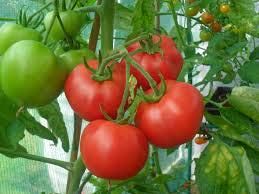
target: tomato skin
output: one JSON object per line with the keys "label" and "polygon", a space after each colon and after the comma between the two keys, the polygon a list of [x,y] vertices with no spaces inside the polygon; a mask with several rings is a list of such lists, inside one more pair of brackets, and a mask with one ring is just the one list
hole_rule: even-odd
{"label": "tomato skin", "polygon": [[[162,35],[161,38],[161,43],[160,48],[163,53],[162,55],[158,52],[153,54],[149,54],[145,52],[141,52],[134,55],[133,57],[135,60],[137,62],[148,72],[157,83],[161,82],[160,81],[159,73],[161,73],[165,79],[169,79],[176,80],[182,68],[183,63],[183,59],[181,53],[178,51],[174,42],[171,38],[164,35]],[[147,80],[145,78],[138,70],[133,67],[131,67],[131,74],[133,74],[136,78],[138,82],[138,85],[143,87],[142,88],[145,90],[149,89],[150,87]],[[134,43],[127,48],[129,52],[135,51],[136,50],[140,48],[140,47],[139,43]],[[159,37],[154,35],[153,40],[155,43],[159,41]],[[125,61],[122,62],[125,64]]]}
{"label": "tomato skin", "polygon": [[201,21],[205,24],[209,24],[213,22],[214,20],[214,16],[207,12],[204,12],[201,16]]}
{"label": "tomato skin", "polygon": [[57,97],[61,92],[67,75],[67,71],[57,59],[55,55],[46,46],[39,42],[31,40],[24,40],[18,42],[14,44],[7,50],[3,56],[1,67],[1,81],[3,92],[11,99],[19,105],[29,107],[36,107],[45,105],[49,103]]}
{"label": "tomato skin", "polygon": [[230,10],[230,6],[227,4],[221,4],[220,7],[220,12],[224,14],[227,14]]}
{"label": "tomato skin", "polygon": [[[150,143],[158,147],[163,148],[170,148],[184,143],[190,141],[194,137],[198,130],[200,126],[202,120],[204,109],[203,99],[202,96],[198,90],[190,84],[182,82],[177,82],[173,80],[166,80],[167,88],[165,95],[161,98],[159,102],[154,103],[150,104],[145,102],[141,103],[137,110],[135,121],[136,127],[142,130],[147,137]],[[151,89],[146,92],[151,92]]]}
{"label": "tomato skin", "polygon": [[114,123],[110,121],[102,120],[95,120],[88,125],[84,130],[81,137],[80,148],[81,154],[84,162],[87,168],[96,176],[107,179],[116,180],[124,180],[136,175],[144,166],[147,160],[148,156],[148,143],[146,138],[144,134],[140,130],[133,126],[129,125],[122,125]]}
{"label": "tomato skin", "polygon": [[209,41],[212,37],[212,33],[208,31],[202,30],[199,35],[200,39],[205,42],[205,41]]}
{"label": "tomato skin", "polygon": [[191,17],[197,15],[200,9],[200,7],[198,6],[194,6],[190,7],[187,7],[185,10],[185,15],[189,17]]}
{"label": "tomato skin", "polygon": [[213,22],[210,26],[213,32],[220,32],[222,29],[222,25],[218,22],[214,21],[216,22]]}
{"label": "tomato skin", "polygon": [[91,59],[95,59],[96,57],[94,53],[90,50],[86,48],[78,50],[70,50],[60,55],[60,57],[64,64],[67,68],[70,73],[74,68],[75,67],[79,64],[83,64],[84,62],[84,56],[86,60],[86,61]]}
{"label": "tomato skin", "polygon": [[[70,10],[64,12],[60,12],[60,16],[66,31],[70,36],[75,37],[80,31],[86,20],[83,14]],[[61,27],[57,18],[56,18],[52,28],[50,32],[49,37],[53,39],[54,40],[61,40],[65,38],[65,35]],[[47,29],[48,29],[51,23],[52,18],[54,13],[54,11],[47,13],[44,19],[44,24],[46,28]]]}
{"label": "tomato skin", "polygon": [[21,25],[13,23],[4,23],[0,28],[0,55],[4,54],[5,51],[13,44],[19,41],[24,40],[30,40],[41,41],[42,39],[42,37],[40,33],[34,29],[26,28]]}
{"label": "tomato skin", "polygon": [[[108,115],[115,119],[119,105],[120,105],[124,90],[125,82],[125,68],[122,66],[116,64],[114,67],[112,80],[107,80],[102,82],[98,82],[91,79],[92,73],[82,64],[78,64],[73,70],[68,77],[66,81],[64,91],[69,103],[74,111],[81,117],[89,121],[92,121],[98,119],[104,119],[104,117],[100,110],[100,106],[102,106],[103,110],[108,113]],[[89,60],[88,65],[94,68],[97,68],[98,62],[95,60]]]}

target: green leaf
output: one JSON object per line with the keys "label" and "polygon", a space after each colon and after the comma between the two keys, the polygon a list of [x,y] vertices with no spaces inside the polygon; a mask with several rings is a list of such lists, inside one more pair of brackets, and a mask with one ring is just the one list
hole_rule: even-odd
{"label": "green leaf", "polygon": [[19,116],[19,121],[21,121],[25,127],[28,132],[33,135],[35,135],[44,139],[51,140],[56,146],[57,142],[57,139],[53,133],[47,128],[42,125],[38,122],[36,120],[28,111],[23,111]]}
{"label": "green leaf", "polygon": [[[207,121],[208,121],[212,124],[218,127],[220,129],[216,132],[221,135],[232,139],[243,143],[247,145],[255,150],[259,151],[259,143],[258,128],[250,127],[252,128],[245,128],[246,125],[251,125],[249,124],[244,124],[243,122],[242,126],[235,126],[239,124],[237,123],[233,124],[232,121],[241,123],[242,121],[238,122],[238,118],[242,118],[242,116],[236,116],[236,117],[232,115],[231,116],[227,116],[226,120],[219,116],[217,116],[206,113],[205,116]],[[246,118],[242,120],[246,122]],[[229,114],[231,113],[225,113],[225,115]]]}
{"label": "green leaf", "polygon": [[252,60],[258,60],[259,58],[259,46],[255,48],[250,54],[249,59]]}
{"label": "green leaf", "polygon": [[133,15],[132,13],[133,11],[126,7],[121,4],[117,3],[116,2],[115,9],[115,15],[114,28],[117,29],[123,30],[130,31],[132,30],[131,23]]}
{"label": "green leaf", "polygon": [[53,133],[61,140],[64,151],[68,152],[69,150],[69,142],[67,130],[65,124],[62,113],[61,113],[59,105],[57,101],[53,101],[51,104],[41,107],[37,109],[40,115],[41,116],[47,120],[50,128],[51,128]]}
{"label": "green leaf", "polygon": [[259,101],[256,101],[252,99],[241,97],[243,96],[239,96],[233,95],[231,94],[229,98],[228,99],[229,103],[234,107],[235,107],[235,109],[251,118],[255,121],[259,122]]}
{"label": "green leaf", "polygon": [[232,89],[231,95],[239,96],[245,98],[253,100],[259,102],[259,89],[257,88],[250,87],[246,86],[239,86],[241,87],[236,87]]}
{"label": "green leaf", "polygon": [[201,194],[216,194],[223,193],[256,194],[254,178],[252,170],[251,165],[247,157],[245,150],[241,147],[231,147],[225,144],[218,139],[214,139],[206,148],[202,153],[200,159],[196,161],[196,167],[195,172],[197,185]]}
{"label": "green leaf", "polygon": [[245,63],[244,63],[239,70],[238,73],[243,80],[253,83],[259,83],[259,62],[255,61],[250,61]]}
{"label": "green leaf", "polygon": [[154,28],[155,14],[155,1],[153,0],[138,0],[135,7],[132,20],[132,28],[133,26],[132,36],[134,36],[140,33],[145,32],[152,32]]}

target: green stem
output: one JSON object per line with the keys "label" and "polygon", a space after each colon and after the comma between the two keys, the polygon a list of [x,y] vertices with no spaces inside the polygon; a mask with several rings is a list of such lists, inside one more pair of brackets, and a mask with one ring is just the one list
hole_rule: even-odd
{"label": "green stem", "polygon": [[88,181],[89,183],[90,178],[91,180],[92,174],[90,173],[88,173],[86,177],[83,179],[82,183],[79,188],[77,192],[75,193],[77,194],[81,194],[83,190],[83,189],[85,186]]}
{"label": "green stem", "polygon": [[114,22],[115,4],[115,0],[103,0],[99,14],[100,14],[101,30],[101,52],[104,57],[111,51],[113,50],[113,34]]}
{"label": "green stem", "polygon": [[[98,43],[98,38],[100,30],[100,17],[98,13],[95,13],[94,21],[92,27],[91,34],[90,32],[89,45],[89,49],[93,51],[94,52],[96,51],[97,41]],[[101,4],[102,0],[97,0],[97,6]]]}
{"label": "green stem", "polygon": [[[72,148],[70,158],[70,162],[75,162],[77,160],[78,154],[79,146],[81,131],[82,123],[82,119],[74,113],[74,130],[73,137]],[[71,183],[72,176],[72,172],[69,172],[67,180],[67,187],[66,191],[68,191]]]}
{"label": "green stem", "polygon": [[16,21],[16,18],[6,18],[0,17],[0,21]]}
{"label": "green stem", "polygon": [[49,28],[48,28],[45,36],[43,42],[45,44],[47,44],[48,38],[51,30],[54,24],[56,17],[56,16],[54,13],[53,16],[52,16]]}
{"label": "green stem", "polygon": [[98,12],[98,11],[100,7],[101,6],[96,5],[98,6],[88,6],[75,9],[74,10],[74,11],[83,12]]}
{"label": "green stem", "polygon": [[119,109],[118,107],[117,116],[117,120],[118,120],[122,119],[124,115],[124,111],[125,111],[124,109],[127,102],[127,101],[129,94],[129,86],[130,70],[130,65],[126,60],[126,74],[125,87],[123,96]]}
{"label": "green stem", "polygon": [[[191,166],[192,162],[192,143],[191,141],[188,145],[188,162],[189,166],[188,173],[188,178],[191,182],[191,170],[192,164]],[[187,17],[187,42],[189,46],[193,41],[192,33],[191,28],[191,19]],[[191,85],[193,81],[192,78],[193,80],[193,76],[192,74],[193,68],[190,68],[188,72],[188,81]],[[187,56],[190,55],[194,54],[195,50],[191,51],[194,53],[190,53],[188,54],[186,53]],[[191,186],[189,189],[189,193],[191,193]]]}
{"label": "green stem", "polygon": [[33,18],[34,17],[42,11],[47,8],[52,4],[53,4],[53,2],[49,2],[49,3],[40,8],[40,9],[31,15],[28,19],[28,24]]}
{"label": "green stem", "polygon": [[[156,169],[158,175],[162,175],[163,174],[161,168],[159,159],[158,150],[157,148],[153,146],[153,153],[154,161]],[[170,191],[168,187],[167,183],[162,184],[164,185],[164,189],[166,193],[170,194]]]}
{"label": "green stem", "polygon": [[150,86],[153,90],[156,96],[157,95],[158,97],[159,93],[159,89],[157,88],[157,84],[155,80],[150,76],[150,74],[145,71],[132,57],[128,54],[127,56],[126,54],[126,60],[134,67],[146,78],[149,83]]}
{"label": "green stem", "polygon": [[[161,29],[160,28],[160,15],[156,15],[155,20],[155,25],[157,30]],[[159,12],[160,10],[160,0],[156,0],[156,5],[155,3],[156,8],[156,12]]]}
{"label": "green stem", "polygon": [[18,157],[23,158],[40,162],[52,164],[58,166],[67,170],[70,171],[72,167],[72,163],[58,160],[50,158],[42,157],[43,156],[38,156],[26,153],[16,152],[15,152],[12,150],[0,147],[0,153],[10,155],[14,157]]}
{"label": "green stem", "polygon": [[62,11],[66,11],[66,0],[62,0],[62,6],[61,4],[62,8]]}
{"label": "green stem", "polygon": [[173,2],[170,2],[170,6],[172,11],[173,17],[173,18],[175,25],[177,33],[177,36],[180,41],[182,46],[185,47],[186,45],[183,39],[182,35],[178,21],[177,14],[175,10],[175,8]]}
{"label": "green stem", "polygon": [[68,194],[75,194],[78,189],[80,185],[81,180],[86,168],[82,160],[81,155],[74,164],[72,171],[72,176],[73,178],[71,179],[71,183],[69,187],[69,189],[67,193]]}

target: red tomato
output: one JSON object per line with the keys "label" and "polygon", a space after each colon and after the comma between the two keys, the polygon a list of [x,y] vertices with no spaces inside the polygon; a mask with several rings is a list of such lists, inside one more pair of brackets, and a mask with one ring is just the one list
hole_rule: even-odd
{"label": "red tomato", "polygon": [[[100,106],[102,106],[103,110],[109,114],[112,118],[116,117],[117,110],[121,102],[124,90],[125,82],[125,68],[117,64],[114,66],[112,80],[107,80],[102,82],[98,82],[91,79],[92,74],[83,64],[79,64],[81,65],[76,66],[72,72],[71,72],[66,81],[64,91],[65,89],[65,94],[73,110],[81,117],[89,121],[100,119],[104,119],[104,117],[100,110]],[[98,62],[95,60],[91,60],[87,62],[92,68],[97,68]]]}
{"label": "red tomato", "polygon": [[[190,141],[194,137],[198,130],[200,126],[202,120],[204,109],[203,99],[202,96],[198,90],[190,84],[181,82],[177,82],[173,80],[166,80],[167,88],[165,95],[161,98],[159,102],[154,103],[150,104],[145,102],[140,104],[138,108],[137,113],[135,119],[135,123],[138,128],[142,130],[147,137],[150,142],[158,147],[163,148],[170,148],[184,143]],[[150,93],[151,89],[146,92]]]}
{"label": "red tomato", "polygon": [[201,21],[205,24],[209,24],[213,22],[214,20],[214,16],[207,12],[204,12],[201,16]]}
{"label": "red tomato", "polygon": [[222,29],[222,25],[218,22],[216,21],[211,24],[211,28],[213,32],[220,32]]}
{"label": "red tomato", "polygon": [[91,172],[96,176],[107,179],[118,180],[124,180],[136,175],[144,166],[148,157],[148,142],[144,134],[140,130],[133,126],[129,125],[122,125],[108,121],[104,120],[95,120],[88,125],[84,130],[81,138],[80,149],[84,163],[89,170]]}
{"label": "red tomato", "polygon": [[[161,82],[160,81],[159,72],[160,74],[161,72],[165,79],[169,79],[176,80],[182,68],[183,63],[183,59],[180,52],[178,51],[174,42],[171,38],[164,35],[161,35],[161,43],[160,47],[162,52],[162,54],[158,52],[153,54],[149,54],[145,52],[141,52],[134,55],[133,57],[135,60],[137,62],[150,74],[157,83]],[[142,74],[136,69],[132,67],[131,69],[131,73],[135,76],[138,81],[138,85],[141,86],[145,90],[150,88],[148,82]],[[136,50],[140,48],[140,44],[138,43],[134,43],[127,48],[129,52],[135,51]],[[156,43],[160,40],[158,36],[154,36],[153,39],[154,43]],[[125,61],[122,62],[125,63]]]}

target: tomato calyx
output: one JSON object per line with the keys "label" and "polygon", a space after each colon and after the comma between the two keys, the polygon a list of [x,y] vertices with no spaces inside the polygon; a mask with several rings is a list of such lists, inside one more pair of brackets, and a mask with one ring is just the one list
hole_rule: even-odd
{"label": "tomato calyx", "polygon": [[161,41],[162,43],[162,39],[159,35],[159,40],[156,42],[153,41],[152,36],[153,35],[149,35],[147,39],[140,40],[139,42],[141,46],[143,51],[149,54],[153,54],[158,52],[159,53],[162,55],[163,54],[161,49],[160,47]]}

